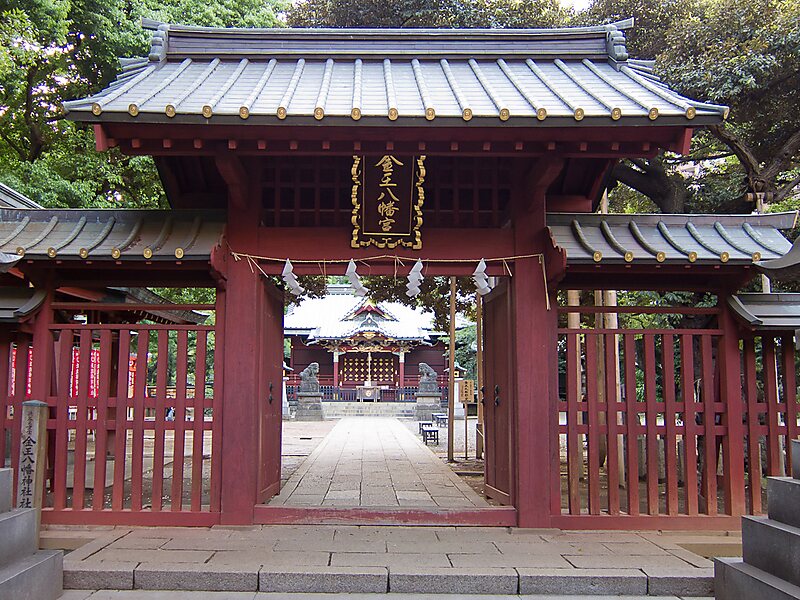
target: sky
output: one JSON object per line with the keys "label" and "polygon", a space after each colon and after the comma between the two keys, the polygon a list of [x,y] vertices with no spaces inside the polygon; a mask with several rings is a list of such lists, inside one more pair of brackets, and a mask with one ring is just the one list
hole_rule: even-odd
{"label": "sky", "polygon": [[589,0],[560,0],[562,5],[575,8],[577,10],[583,10],[587,8],[589,4]]}

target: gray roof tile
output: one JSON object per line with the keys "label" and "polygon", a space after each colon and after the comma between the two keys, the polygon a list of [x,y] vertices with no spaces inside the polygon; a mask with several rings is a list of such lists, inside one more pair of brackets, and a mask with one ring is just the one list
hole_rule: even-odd
{"label": "gray roof tile", "polygon": [[180,258],[185,260],[208,259],[211,251],[220,241],[225,223],[225,214],[209,211],[83,210],[22,210],[0,209],[0,252],[36,259],[70,258],[159,260]]}
{"label": "gray roof tile", "polygon": [[284,118],[325,120],[331,117],[378,122],[398,119],[411,122],[454,120],[488,124],[508,121],[509,125],[606,125],[616,122],[697,125],[721,121],[728,108],[705,104],[678,95],[660,83],[647,62],[628,60],[621,28],[630,27],[628,22],[615,25],[551,30],[415,30],[213,29],[149,23],[156,31],[149,59],[127,62],[119,80],[94,97],[65,103],[75,120],[134,120],[163,123],[175,118],[190,122],[273,122]]}
{"label": "gray roof tile", "polygon": [[778,230],[792,228],[797,218],[796,212],[765,215],[670,215],[662,214],[616,215],[553,213],[547,214],[547,223],[552,237],[556,244],[566,251],[568,264],[659,262],[668,263],[713,263],[749,264],[763,259],[765,265],[787,253],[792,245]]}

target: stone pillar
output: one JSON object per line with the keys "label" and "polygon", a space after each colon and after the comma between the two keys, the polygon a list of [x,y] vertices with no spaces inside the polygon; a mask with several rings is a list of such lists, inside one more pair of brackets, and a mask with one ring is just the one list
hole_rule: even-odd
{"label": "stone pillar", "polygon": [[46,429],[49,409],[46,403],[39,401],[24,401],[22,407],[18,483],[16,504],[18,508],[37,508],[36,529],[37,540],[40,523],[46,465]]}

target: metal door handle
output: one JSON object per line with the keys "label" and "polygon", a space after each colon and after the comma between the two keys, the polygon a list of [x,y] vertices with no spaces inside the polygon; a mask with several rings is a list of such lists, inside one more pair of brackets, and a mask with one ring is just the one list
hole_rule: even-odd
{"label": "metal door handle", "polygon": [[500,395],[499,397],[500,390],[500,386],[496,384],[494,390],[495,394],[494,401],[495,406],[499,406],[500,404]]}

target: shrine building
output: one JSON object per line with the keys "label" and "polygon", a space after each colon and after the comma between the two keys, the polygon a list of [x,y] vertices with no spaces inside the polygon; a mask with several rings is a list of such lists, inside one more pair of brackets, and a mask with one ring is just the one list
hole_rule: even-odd
{"label": "shrine building", "polygon": [[[483,525],[579,529],[736,529],[741,515],[763,511],[762,476],[785,473],[798,427],[794,297],[736,294],[760,272],[795,275],[800,259],[784,233],[796,225],[797,215],[609,215],[595,213],[617,161],[688,151],[694,129],[723,122],[729,109],[680,96],[657,78],[652,63],[627,56],[625,23],[553,30],[217,29],[144,22],[153,35],[148,56],[122,59],[118,79],[93,97],[66,102],[67,118],[93,126],[98,149],[153,157],[170,205],[170,210],[47,210],[19,207],[0,209],[0,279],[3,286],[35,290],[38,302],[0,321],[1,389],[0,438],[11,439],[1,464],[18,466],[21,402],[31,398],[47,402],[49,456],[42,522],[67,524],[194,525],[273,523],[378,523]],[[304,294],[296,275],[346,275],[359,292],[361,275],[473,277],[481,286],[485,492],[495,505],[469,508],[293,507],[269,504],[280,489],[284,322],[296,328],[295,360],[309,352],[339,384],[377,381],[416,386],[413,364],[442,350],[436,335],[423,323],[399,332],[393,307],[343,296],[341,310],[324,321],[284,317],[285,291]],[[106,297],[106,288],[204,287],[216,290],[213,303],[171,306],[169,311],[203,311],[213,319],[154,319],[155,299],[125,296],[124,304]],[[614,290],[685,292],[691,302],[615,306]],[[578,291],[597,292],[590,306],[573,301]],[[98,385],[90,387],[88,364],[97,355]]]}
{"label": "shrine building", "polygon": [[349,285],[329,285],[325,297],[302,299],[298,305],[290,306],[284,320],[285,336],[291,343],[290,366],[296,374],[313,362],[319,363],[319,380],[321,385],[352,389],[369,383],[388,389],[404,388],[415,385],[419,377],[419,362],[428,363],[439,375],[444,375],[446,367],[445,354],[448,348],[439,338],[444,334],[433,329],[433,313],[394,302],[378,302],[353,295]]}

